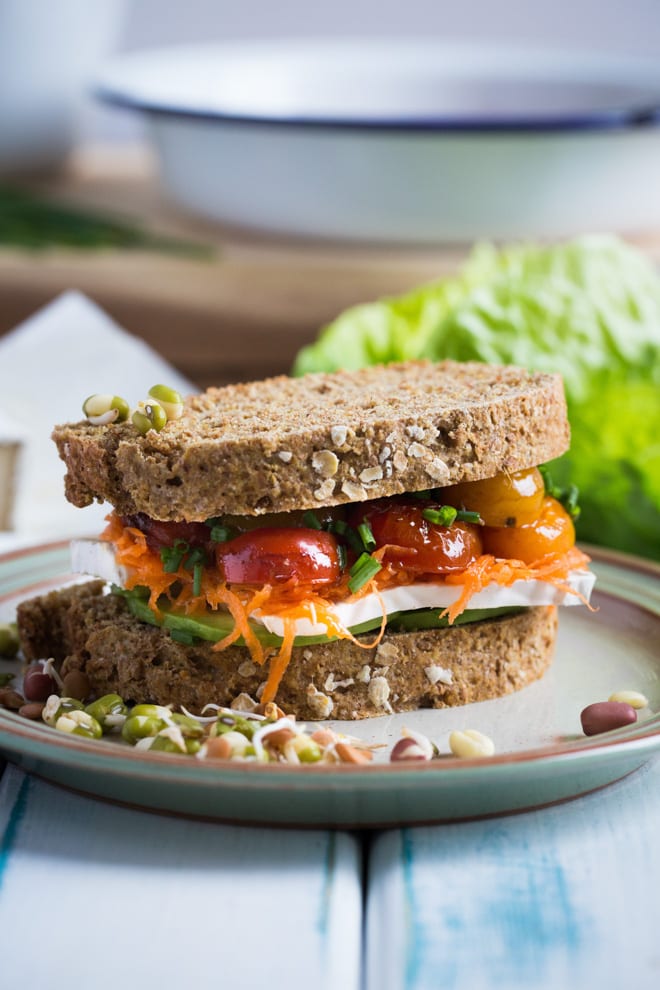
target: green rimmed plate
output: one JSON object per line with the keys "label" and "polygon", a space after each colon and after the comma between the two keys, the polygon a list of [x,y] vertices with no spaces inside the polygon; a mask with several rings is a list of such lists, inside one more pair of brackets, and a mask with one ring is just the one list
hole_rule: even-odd
{"label": "green rimmed plate", "polygon": [[[93,741],[74,738],[0,709],[0,752],[21,767],[61,785],[96,796],[149,809],[224,821],[319,827],[361,827],[440,822],[523,810],[574,797],[615,781],[639,767],[660,749],[660,567],[649,562],[589,547],[598,581],[594,601],[597,613],[580,607],[562,609],[555,661],[543,679],[508,697],[455,709],[409,713],[351,723],[329,723],[343,731],[383,744],[385,754],[405,726],[421,731],[448,753],[447,737],[454,728],[477,728],[495,740],[497,752],[493,758],[463,761],[448,757],[430,763],[403,765],[376,761],[372,766],[290,766],[208,762],[168,754],[137,752],[111,740]],[[19,601],[69,581],[67,543],[58,543],[0,556],[0,621],[10,620]],[[581,735],[579,713],[585,706],[623,688],[644,692],[650,702],[635,725],[588,739]]]}

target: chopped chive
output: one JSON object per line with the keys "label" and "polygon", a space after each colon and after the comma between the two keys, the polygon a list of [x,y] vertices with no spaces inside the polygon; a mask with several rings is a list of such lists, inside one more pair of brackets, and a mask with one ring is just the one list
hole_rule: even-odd
{"label": "chopped chive", "polygon": [[305,525],[309,528],[317,530],[321,530],[322,528],[321,524],[316,514],[313,510],[309,510],[304,513],[302,518]]}
{"label": "chopped chive", "polygon": [[435,525],[449,526],[454,522],[458,515],[458,511],[450,506],[444,505],[437,509],[427,508],[422,511],[423,518]]}
{"label": "chopped chive", "polygon": [[160,555],[163,566],[164,573],[174,573],[179,570],[184,557],[189,549],[189,543],[177,539],[171,547],[163,546],[160,550]]}
{"label": "chopped chive", "polygon": [[330,532],[343,538],[353,551],[359,555],[364,551],[365,547],[362,539],[357,530],[352,527],[343,520],[336,520],[331,523]]}
{"label": "chopped chive", "polygon": [[342,572],[346,569],[347,563],[347,557],[346,548],[342,544],[338,544],[337,547],[338,560],[340,568]]}
{"label": "chopped chive", "polygon": [[375,549],[377,545],[370,524],[365,521],[358,525],[357,530],[359,536],[366,551],[371,551]]}
{"label": "chopped chive", "polygon": [[465,510],[458,510],[456,518],[460,521],[471,523],[482,524],[481,515],[477,512]]}
{"label": "chopped chive", "polygon": [[433,496],[433,492],[430,490],[422,490],[415,492],[411,493],[412,497],[416,499],[427,501],[431,500]]}
{"label": "chopped chive", "polygon": [[540,465],[539,470],[543,478],[544,482],[545,491],[547,495],[556,499],[562,505],[573,520],[578,520],[581,511],[578,503],[579,491],[576,485],[572,484],[566,488],[564,488],[554,482],[547,465]]}
{"label": "chopped chive", "polygon": [[193,592],[194,596],[201,596],[203,567],[203,563],[198,561],[194,564],[193,573]]}
{"label": "chopped chive", "polygon": [[539,471],[543,478],[546,495],[559,499],[561,494],[561,490],[553,481],[551,474],[547,465],[539,465]]}
{"label": "chopped chive", "polygon": [[206,563],[206,552],[201,548],[197,547],[192,550],[186,559],[184,564],[185,570],[194,570],[198,565]]}
{"label": "chopped chive", "polygon": [[232,538],[232,531],[230,527],[222,524],[217,524],[212,527],[210,531],[210,537],[213,542],[222,543],[227,541]]}
{"label": "chopped chive", "polygon": [[572,484],[569,487],[562,502],[562,504],[573,520],[577,520],[580,514],[581,510],[578,504],[579,491],[576,485]]}
{"label": "chopped chive", "polygon": [[346,541],[353,551],[359,555],[365,550],[364,545],[361,537],[355,528],[349,527],[344,536]]}
{"label": "chopped chive", "polygon": [[349,572],[348,588],[353,594],[361,588],[382,569],[382,565],[375,559],[367,553],[363,553],[352,566]]}

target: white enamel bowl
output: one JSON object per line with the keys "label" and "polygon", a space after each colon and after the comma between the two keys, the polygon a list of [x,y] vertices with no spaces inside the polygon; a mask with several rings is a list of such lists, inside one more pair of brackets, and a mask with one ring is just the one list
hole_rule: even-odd
{"label": "white enamel bowl", "polygon": [[605,228],[629,233],[660,224],[660,66],[645,61],[476,46],[460,47],[434,42],[301,41],[273,43],[224,43],[125,55],[107,67],[96,87],[102,99],[144,112],[159,157],[163,179],[172,196],[184,207],[227,224],[280,233],[331,238],[424,243],[560,235]]}

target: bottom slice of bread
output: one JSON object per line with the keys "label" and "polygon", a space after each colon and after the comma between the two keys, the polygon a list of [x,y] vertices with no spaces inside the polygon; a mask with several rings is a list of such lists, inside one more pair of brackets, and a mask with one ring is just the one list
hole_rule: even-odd
{"label": "bottom slice of bread", "polygon": [[[348,640],[295,648],[275,700],[284,711],[304,720],[363,718],[416,709],[456,706],[498,697],[521,688],[543,675],[551,662],[557,626],[557,609],[551,606],[530,608],[516,615],[450,628],[386,634],[376,647],[373,633],[359,638],[361,646]],[[117,692],[126,702],[172,704],[198,714],[206,703],[240,707],[243,694],[257,701],[268,671],[254,664],[247,649],[236,645],[219,652],[209,643],[185,645],[173,640],[167,631],[136,621],[121,596],[103,593],[102,583],[89,581],[20,604],[17,619],[23,652],[27,661],[54,657],[63,672],[82,670],[89,680],[93,697]]]}

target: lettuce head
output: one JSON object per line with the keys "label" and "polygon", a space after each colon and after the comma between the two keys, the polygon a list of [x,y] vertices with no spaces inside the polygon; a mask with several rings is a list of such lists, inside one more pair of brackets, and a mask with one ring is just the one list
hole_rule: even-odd
{"label": "lettuce head", "polygon": [[518,245],[499,250],[489,245],[478,246],[458,275],[423,286],[404,295],[352,307],[321,331],[317,340],[299,353],[292,372],[324,371],[419,358],[516,364],[534,370],[560,372],[564,379],[572,434],[571,450],[552,465],[552,475],[559,483],[579,485],[582,512],[577,525],[579,539],[660,559],[660,277],[645,255],[613,236],[592,236],[553,246]]}

